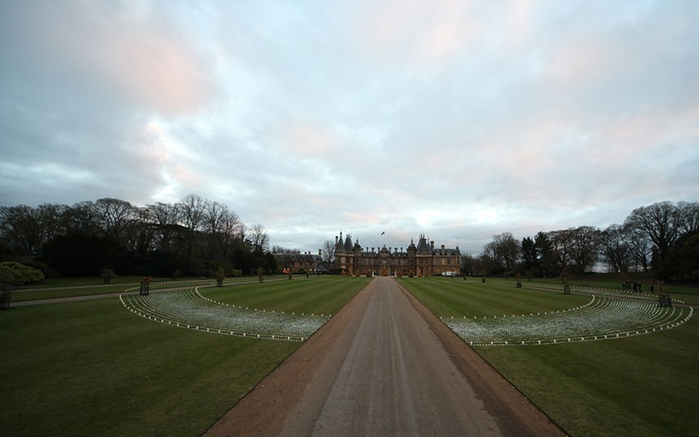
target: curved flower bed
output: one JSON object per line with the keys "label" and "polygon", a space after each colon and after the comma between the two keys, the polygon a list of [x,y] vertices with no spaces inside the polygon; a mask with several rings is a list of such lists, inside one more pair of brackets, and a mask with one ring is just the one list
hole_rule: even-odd
{"label": "curved flower bed", "polygon": [[507,315],[468,319],[464,318],[443,319],[444,323],[471,346],[504,346],[557,344],[575,342],[618,339],[657,332],[677,327],[690,319],[693,313],[693,308],[660,307],[652,303],[593,296],[587,304],[570,310],[524,315]]}
{"label": "curved flower bed", "polygon": [[321,315],[291,314],[238,307],[209,299],[201,295],[196,287],[144,296],[121,295],[120,299],[125,308],[135,314],[153,321],[187,329],[192,329],[204,332],[255,338],[290,341],[303,341],[329,320],[330,315]]}

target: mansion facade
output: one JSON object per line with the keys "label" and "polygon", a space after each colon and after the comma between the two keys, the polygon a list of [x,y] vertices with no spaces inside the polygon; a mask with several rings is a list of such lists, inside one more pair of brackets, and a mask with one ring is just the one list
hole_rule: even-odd
{"label": "mansion facade", "polygon": [[434,241],[428,241],[424,234],[420,235],[417,246],[412,239],[407,249],[387,247],[370,247],[362,248],[358,240],[353,244],[350,234],[343,241],[342,232],[339,236],[335,236],[334,259],[335,267],[340,268],[343,274],[354,276],[408,276],[461,275],[460,260],[461,255],[458,246],[454,248],[445,248],[444,244],[435,249]]}

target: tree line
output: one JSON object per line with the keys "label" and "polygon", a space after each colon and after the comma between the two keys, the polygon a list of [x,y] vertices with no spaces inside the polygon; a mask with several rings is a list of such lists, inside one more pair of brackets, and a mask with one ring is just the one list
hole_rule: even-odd
{"label": "tree line", "polygon": [[583,275],[600,266],[608,272],[616,273],[643,272],[652,271],[656,278],[663,280],[690,281],[699,281],[699,202],[676,202],[665,201],[634,209],[622,224],[613,224],[604,229],[587,226],[538,233],[533,237],[526,237],[519,241],[510,233],[495,234],[492,241],[485,245],[482,253],[476,256],[462,255],[462,272],[473,275],[525,274],[535,277],[555,277],[563,275]]}
{"label": "tree line", "polygon": [[140,207],[119,199],[109,198],[80,202],[74,205],[44,204],[34,207],[24,205],[0,207],[0,258],[4,261],[18,261],[42,270],[45,275],[83,276],[96,275],[104,271],[125,275],[148,275],[168,277],[182,275],[213,276],[221,269],[226,276],[257,273],[258,269],[270,272],[276,271],[276,259],[269,251],[269,238],[261,224],[246,226],[237,214],[221,203],[190,194],[177,203],[156,203]]}

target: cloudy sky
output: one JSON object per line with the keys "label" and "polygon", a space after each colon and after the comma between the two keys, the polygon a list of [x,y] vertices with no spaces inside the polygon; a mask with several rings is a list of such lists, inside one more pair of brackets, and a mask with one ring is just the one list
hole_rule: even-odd
{"label": "cloudy sky", "polygon": [[111,196],[141,206],[157,202],[175,203],[190,193],[223,203],[247,224],[264,224],[273,245],[315,251],[341,231],[352,234],[364,246],[408,246],[410,238],[426,232],[438,245],[459,246],[464,252],[479,253],[493,235],[510,231],[517,239],[542,232],[585,225],[601,227],[621,222],[637,207],[661,201],[699,201],[699,1],[557,1],[355,0],[283,1],[60,1],[2,0],[0,8],[0,205],[69,204]]}

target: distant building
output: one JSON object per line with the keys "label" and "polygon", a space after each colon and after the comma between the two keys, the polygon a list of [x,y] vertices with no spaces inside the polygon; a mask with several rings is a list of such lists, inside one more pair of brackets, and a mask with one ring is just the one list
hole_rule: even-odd
{"label": "distant building", "polygon": [[459,248],[447,248],[443,245],[435,249],[434,241],[428,242],[424,234],[420,235],[417,247],[412,239],[406,250],[384,246],[380,248],[370,247],[362,248],[357,240],[353,245],[350,234],[343,240],[341,232],[339,237],[335,237],[334,259],[335,267],[339,269],[345,274],[355,276],[379,275],[386,276],[423,276],[461,274]]}
{"label": "distant building", "polygon": [[290,251],[276,252],[273,253],[277,260],[278,271],[285,273],[294,273],[301,272],[318,273],[324,270],[321,261],[321,251],[317,254],[313,254],[309,252],[302,253],[297,251]]}

